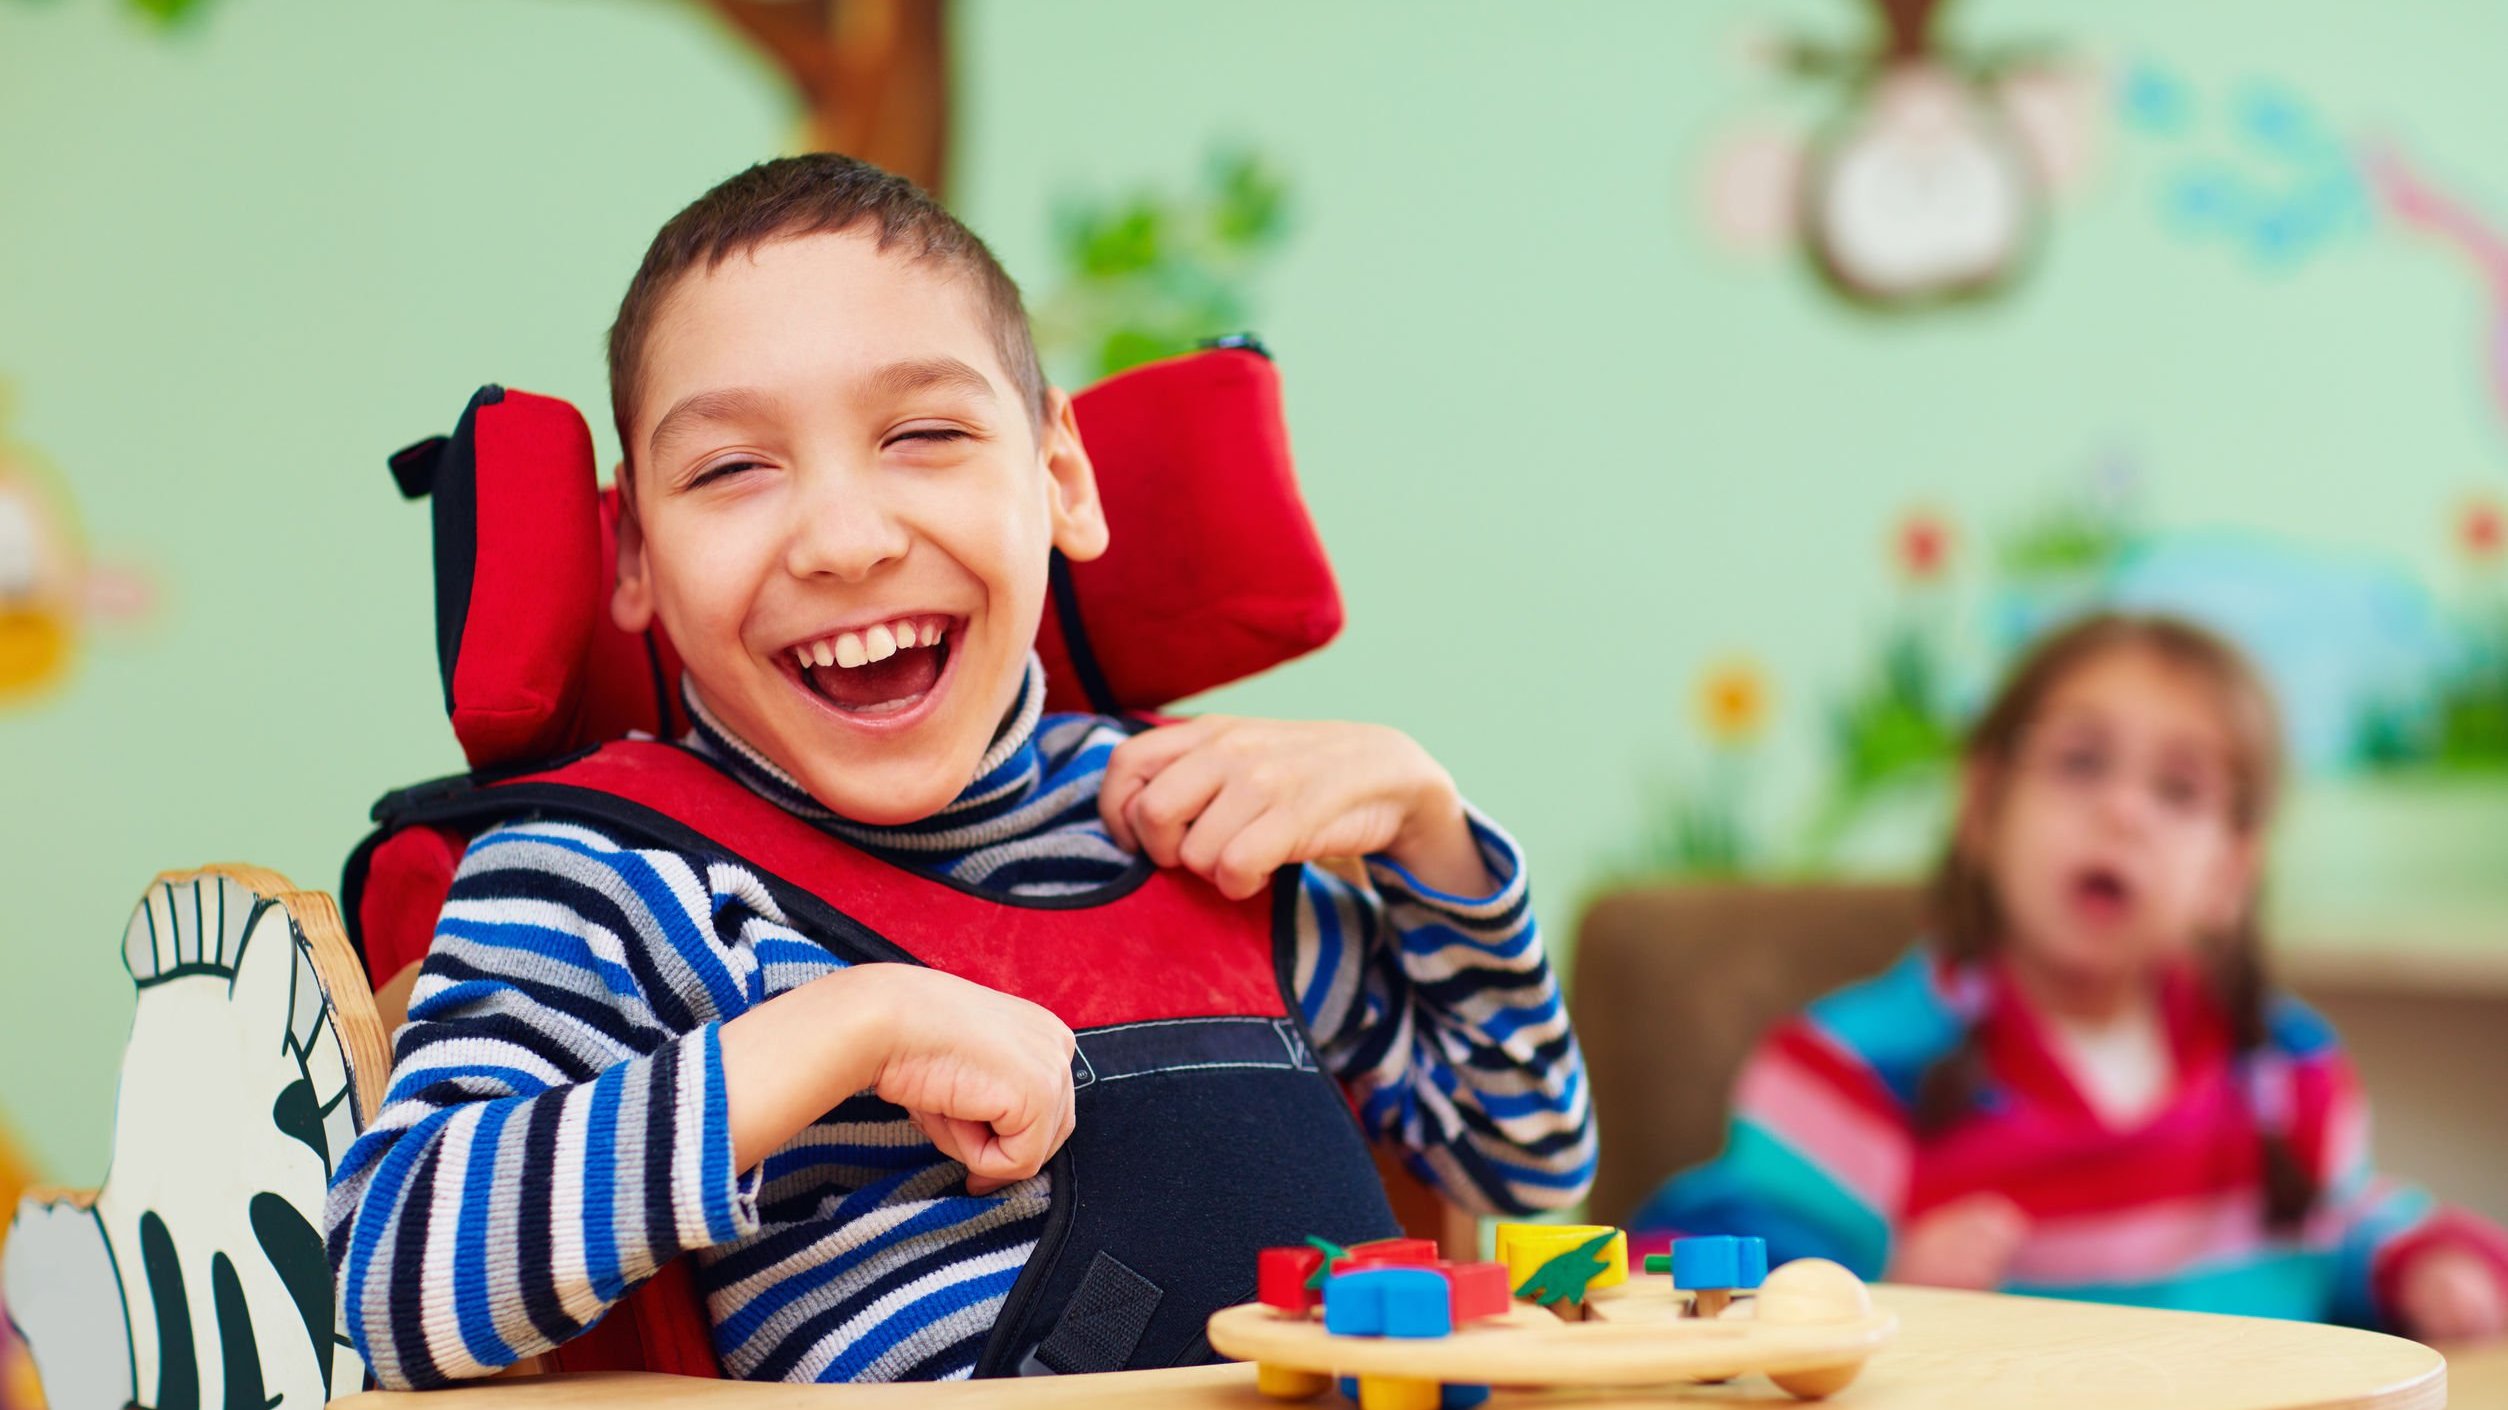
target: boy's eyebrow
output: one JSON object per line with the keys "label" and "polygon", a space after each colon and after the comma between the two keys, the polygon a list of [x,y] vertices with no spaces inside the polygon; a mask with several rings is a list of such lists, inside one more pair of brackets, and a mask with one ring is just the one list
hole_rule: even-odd
{"label": "boy's eyebrow", "polygon": [[992,384],[978,369],[954,357],[937,356],[899,361],[880,367],[866,379],[865,386],[873,392],[892,398],[932,388],[954,388],[989,398],[995,394]]}
{"label": "boy's eyebrow", "polygon": [[[873,371],[864,381],[870,391],[893,398],[932,388],[954,388],[989,399],[996,395],[992,383],[978,369],[955,357],[938,356],[893,362]],[[677,402],[657,421],[647,443],[647,456],[656,458],[666,437],[692,422],[734,420],[762,415],[775,401],[769,394],[753,388],[730,388],[695,393]]]}
{"label": "boy's eyebrow", "polygon": [[647,457],[658,458],[659,449],[666,437],[686,425],[701,421],[725,421],[760,415],[772,405],[773,399],[762,391],[748,388],[730,388],[694,393],[674,404],[657,422],[648,438]]}

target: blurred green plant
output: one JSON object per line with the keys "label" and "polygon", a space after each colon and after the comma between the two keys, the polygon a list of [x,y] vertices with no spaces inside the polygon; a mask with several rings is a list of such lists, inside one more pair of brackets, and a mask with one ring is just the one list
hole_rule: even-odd
{"label": "blurred green plant", "polygon": [[[156,24],[170,26],[180,23],[209,5],[213,0],[121,0],[122,8]],[[26,0],[26,3],[51,3],[51,0]]]}
{"label": "blurred green plant", "polygon": [[1120,198],[1072,197],[1057,204],[1054,237],[1063,268],[1062,280],[1036,313],[1040,346],[1057,381],[1078,387],[1127,368],[1189,350],[1208,338],[1246,330],[1251,319],[1253,283],[1289,232],[1288,182],[1273,164],[1247,149],[1222,149],[1209,156],[1197,186],[1181,194],[1144,190]]}
{"label": "blurred green plant", "polygon": [[1904,785],[1935,782],[1948,776],[1957,755],[1962,726],[1954,707],[1942,654],[1933,637],[1912,622],[1903,621],[1890,628],[1880,658],[1858,686],[1832,709],[1831,717],[1831,766],[1827,792],[1805,835],[1801,851],[1806,864],[1816,868],[1828,861],[1840,836],[1882,795]]}
{"label": "blurred green plant", "polygon": [[1996,561],[2005,574],[2020,579],[2079,578],[2104,574],[2122,556],[2132,538],[2132,528],[2112,506],[2076,499],[2060,502],[2022,524],[1998,545]]}
{"label": "blurred green plant", "polygon": [[2452,664],[2399,695],[2364,707],[2353,728],[2353,756],[2362,767],[2383,773],[2420,769],[2465,773],[2508,773],[2508,508],[2486,497],[2465,505],[2454,528],[2455,545],[2474,575],[2467,602],[2457,611],[2459,649]]}
{"label": "blurred green plant", "polygon": [[2362,768],[2380,773],[2419,770],[2490,773],[2508,772],[2508,611],[2464,625],[2461,660],[2423,687],[2424,702],[2388,699],[2365,706],[2353,729],[2353,758]]}

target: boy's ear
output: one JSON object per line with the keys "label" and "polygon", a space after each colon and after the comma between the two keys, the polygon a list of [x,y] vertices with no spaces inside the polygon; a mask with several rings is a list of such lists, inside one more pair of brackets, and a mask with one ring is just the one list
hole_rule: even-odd
{"label": "boy's ear", "polygon": [[1050,388],[1040,448],[1047,476],[1053,545],[1072,561],[1089,561],[1104,554],[1110,535],[1097,487],[1093,465],[1080,438],[1071,398],[1063,390]]}
{"label": "boy's ear", "polygon": [[615,472],[620,488],[616,526],[616,572],[610,607],[613,624],[629,635],[641,634],[650,627],[654,614],[644,539],[634,497],[626,479],[633,471],[623,462]]}

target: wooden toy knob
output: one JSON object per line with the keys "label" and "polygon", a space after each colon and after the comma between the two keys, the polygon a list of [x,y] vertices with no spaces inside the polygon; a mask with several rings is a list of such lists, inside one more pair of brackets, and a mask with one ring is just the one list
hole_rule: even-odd
{"label": "wooden toy knob", "polygon": [[1865,1285],[1850,1270],[1830,1260],[1813,1258],[1791,1261],[1771,1272],[1758,1288],[1758,1319],[1769,1324],[1796,1325],[1856,1320],[1871,1314],[1871,1300]]}
{"label": "wooden toy knob", "polygon": [[[1854,1320],[1870,1315],[1872,1305],[1867,1287],[1847,1268],[1826,1259],[1799,1259],[1772,1271],[1758,1290],[1757,1316],[1763,1324],[1800,1325]],[[1864,1363],[1860,1360],[1769,1376],[1779,1388],[1798,1398],[1817,1399],[1836,1393],[1857,1378]]]}

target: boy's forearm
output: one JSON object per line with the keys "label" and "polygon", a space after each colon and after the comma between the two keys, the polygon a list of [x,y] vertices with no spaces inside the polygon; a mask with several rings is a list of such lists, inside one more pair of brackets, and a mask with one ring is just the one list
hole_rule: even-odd
{"label": "boy's forearm", "polygon": [[880,1071],[889,1031],[886,1007],[879,994],[884,966],[866,965],[836,971],[767,1001],[722,1025],[720,1040],[735,1169],[746,1172],[791,1140],[842,1100],[870,1086]]}
{"label": "boy's forearm", "polygon": [[1337,1075],[1363,1096],[1361,1118],[1372,1132],[1418,1151],[1452,1199],[1470,1209],[1513,1212],[1573,1203],[1590,1179],[1594,1151],[1581,1067],[1529,907],[1521,852],[1493,825],[1477,819],[1457,801],[1455,819],[1480,879],[1449,890],[1391,852],[1370,859],[1372,886],[1353,886],[1319,869],[1308,868],[1299,911],[1303,1007],[1315,1019],[1317,1040]]}
{"label": "boy's forearm", "polygon": [[[708,1027],[571,1084],[471,1098],[447,1094],[456,1083],[414,1084],[413,1094],[387,1107],[345,1158],[331,1200],[332,1241],[348,1327],[368,1365],[387,1387],[421,1389],[490,1373],[568,1339],[670,1258],[755,1232],[755,1215],[733,1178],[719,1107],[719,1030]],[[449,1248],[450,1277],[434,1271]]]}

